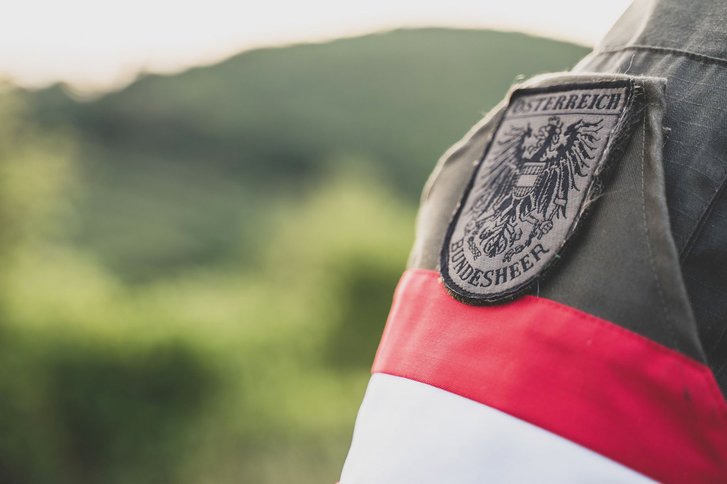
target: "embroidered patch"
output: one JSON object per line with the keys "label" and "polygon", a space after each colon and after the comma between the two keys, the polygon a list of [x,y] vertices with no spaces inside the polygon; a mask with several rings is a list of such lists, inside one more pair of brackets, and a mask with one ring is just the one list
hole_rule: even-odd
{"label": "embroidered patch", "polygon": [[589,205],[600,190],[604,168],[625,131],[626,120],[633,104],[634,87],[631,81],[606,81],[596,83],[515,90],[484,155],[477,166],[449,226],[441,253],[440,268],[446,286],[454,297],[473,304],[493,303],[513,298],[528,289],[556,259]]}

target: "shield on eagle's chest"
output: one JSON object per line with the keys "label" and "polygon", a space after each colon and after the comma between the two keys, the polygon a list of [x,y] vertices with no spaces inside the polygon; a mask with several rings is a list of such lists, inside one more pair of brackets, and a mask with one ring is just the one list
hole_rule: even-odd
{"label": "shield on eagle's chest", "polygon": [[525,162],[519,172],[513,187],[513,198],[522,198],[531,194],[536,184],[540,177],[544,172],[546,165],[544,162]]}
{"label": "shield on eagle's chest", "polygon": [[518,90],[514,91],[484,155],[475,169],[447,231],[441,253],[440,268],[445,285],[456,298],[475,304],[490,303],[510,299],[523,292],[549,267],[572,234],[586,207],[600,189],[600,177],[615,139],[619,137],[627,114],[633,105],[633,86],[631,82],[619,80]]}

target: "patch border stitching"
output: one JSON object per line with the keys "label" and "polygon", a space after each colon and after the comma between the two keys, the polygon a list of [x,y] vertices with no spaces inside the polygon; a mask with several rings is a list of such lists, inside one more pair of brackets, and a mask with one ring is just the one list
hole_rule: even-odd
{"label": "patch border stitching", "polygon": [[[643,95],[643,88],[633,79],[616,79],[598,81],[572,82],[547,86],[519,87],[510,92],[505,109],[502,112],[481,156],[475,165],[469,180],[452,215],[440,250],[439,271],[444,287],[454,299],[472,305],[491,305],[510,301],[524,294],[545,277],[551,268],[564,252],[578,229],[587,219],[594,201],[602,191],[611,168],[617,163],[614,159],[622,152],[631,135],[630,128],[635,125],[642,111],[640,102]],[[571,223],[563,240],[556,249],[556,253],[533,275],[514,287],[488,295],[473,293],[461,287],[453,281],[445,267],[449,258],[449,248],[454,230],[481,168],[514,100],[519,96],[543,93],[552,93],[578,89],[598,89],[601,88],[626,88],[626,99],[624,107],[614,127],[609,134],[603,151],[592,175],[585,195],[579,206],[577,215]]]}

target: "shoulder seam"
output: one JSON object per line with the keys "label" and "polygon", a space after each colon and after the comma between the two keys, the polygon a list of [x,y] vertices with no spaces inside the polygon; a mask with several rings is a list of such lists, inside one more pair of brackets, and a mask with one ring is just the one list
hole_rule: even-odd
{"label": "shoulder seam", "polygon": [[679,49],[635,44],[637,45],[631,45],[609,48],[599,50],[595,50],[589,55],[594,56],[616,53],[633,50],[659,53],[672,55],[676,55],[707,64],[714,64],[727,67],[727,59],[701,54]]}

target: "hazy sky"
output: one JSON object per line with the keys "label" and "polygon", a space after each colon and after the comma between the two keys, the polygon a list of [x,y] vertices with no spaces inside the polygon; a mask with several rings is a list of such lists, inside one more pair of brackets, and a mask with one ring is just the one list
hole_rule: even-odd
{"label": "hazy sky", "polygon": [[259,2],[214,0],[19,0],[5,5],[0,16],[0,75],[27,86],[39,86],[60,80],[66,81],[83,90],[105,89],[127,83],[140,71],[173,72],[195,64],[214,62],[245,49],[263,46],[322,40],[399,27],[445,26],[518,30],[593,45],[627,7],[629,0],[423,0],[368,0],[353,2],[326,0],[268,0]]}

